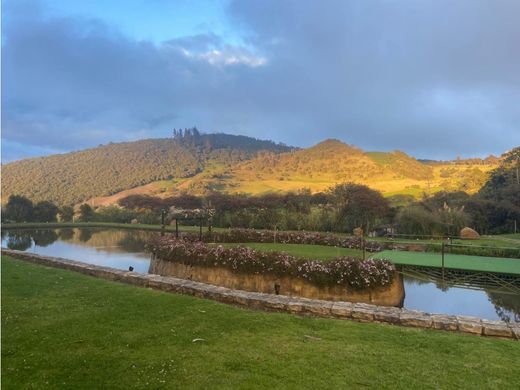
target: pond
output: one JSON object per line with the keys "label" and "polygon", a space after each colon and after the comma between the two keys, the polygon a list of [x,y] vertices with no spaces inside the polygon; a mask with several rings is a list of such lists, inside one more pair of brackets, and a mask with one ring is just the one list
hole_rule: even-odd
{"label": "pond", "polygon": [[[64,228],[60,229],[26,229],[2,231],[2,247],[32,252],[38,254],[65,258],[126,270],[133,266],[135,272],[148,272],[150,264],[150,255],[144,251],[144,245],[156,232],[133,230],[98,228]],[[404,273],[405,300],[403,307],[433,313],[474,316],[487,319],[499,319],[520,322],[520,293],[495,284],[455,286],[431,276],[416,274],[412,275]]]}

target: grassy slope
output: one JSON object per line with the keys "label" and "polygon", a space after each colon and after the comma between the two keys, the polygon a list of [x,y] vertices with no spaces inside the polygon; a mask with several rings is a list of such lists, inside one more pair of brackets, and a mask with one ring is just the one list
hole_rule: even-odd
{"label": "grassy slope", "polygon": [[471,193],[476,192],[487,179],[489,173],[497,164],[481,164],[478,160],[455,164],[449,162],[430,164],[422,163],[402,152],[366,152],[336,140],[327,140],[309,148],[280,154],[262,153],[254,158],[231,166],[209,166],[202,172],[194,176],[182,180],[160,181],[109,197],[99,197],[89,201],[95,205],[104,205],[114,203],[118,198],[133,193],[152,194],[158,196],[166,196],[184,191],[199,194],[207,190],[214,190],[232,193],[245,193],[255,195],[272,192],[285,192],[308,188],[314,192],[323,191],[336,184],[350,181],[366,185],[383,192],[384,196],[403,195],[411,195],[417,198],[443,190],[461,190]]}
{"label": "grassy slope", "polygon": [[[62,270],[46,268],[2,257],[2,381],[5,388],[249,388],[357,388],[362,387],[385,388],[519,388],[520,381],[520,344],[514,341],[490,339],[442,332],[328,319],[303,318],[292,315],[249,311],[197,298],[142,289],[92,278]],[[199,337],[206,341],[191,342]]]}

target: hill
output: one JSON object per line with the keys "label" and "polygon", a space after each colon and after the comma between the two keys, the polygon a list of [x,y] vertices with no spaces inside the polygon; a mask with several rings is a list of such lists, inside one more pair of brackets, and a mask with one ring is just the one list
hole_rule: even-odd
{"label": "hill", "polygon": [[283,153],[260,153],[254,158],[226,170],[203,172],[175,186],[175,190],[199,193],[215,190],[224,192],[257,194],[271,192],[284,192],[308,188],[313,192],[322,191],[338,183],[351,182],[367,185],[382,192],[387,196],[402,194],[411,195],[417,198],[425,193],[429,194],[443,190],[460,190],[472,193],[478,191],[488,178],[488,173],[497,166],[496,161],[488,162],[478,159],[461,162],[439,162],[423,163],[401,151],[385,152],[366,152],[354,146],[348,145],[337,140],[326,140],[312,147]]}
{"label": "hill", "polygon": [[211,167],[225,168],[251,158],[259,151],[266,150],[276,153],[291,149],[286,146],[243,136],[216,134],[200,135],[196,129],[186,131],[182,134],[170,139],[152,139],[122,143],[115,143],[77,152],[23,160],[2,165],[2,198],[4,202],[10,194],[22,194],[34,201],[50,200],[58,204],[75,204],[97,196],[105,196],[160,180],[167,180],[188,178]]}
{"label": "hill", "polygon": [[222,134],[200,134],[195,129],[176,133],[173,139],[152,139],[133,142],[111,144],[73,153],[23,160],[2,166],[2,198],[4,202],[10,194],[25,195],[34,201],[51,200],[59,204],[75,204],[87,201],[94,206],[113,204],[129,194],[169,196],[181,193],[203,194],[213,191],[254,194],[294,191],[307,188],[314,192],[322,191],[338,183],[351,182],[367,185],[382,192],[385,196],[410,195],[416,198],[443,190],[475,193],[483,186],[492,170],[498,167],[498,158],[449,161],[420,161],[401,151],[385,152],[368,152],[336,140],[326,140],[307,149],[297,149],[248,137]]}

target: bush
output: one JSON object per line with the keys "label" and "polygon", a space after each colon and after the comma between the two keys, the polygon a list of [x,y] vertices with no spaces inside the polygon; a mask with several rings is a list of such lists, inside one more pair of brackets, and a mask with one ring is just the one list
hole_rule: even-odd
{"label": "bush", "polygon": [[392,281],[395,268],[388,260],[362,260],[352,257],[338,257],[335,261],[324,262],[316,260],[305,260],[280,252],[264,252],[245,247],[225,248],[221,245],[211,246],[201,242],[195,242],[185,239],[178,239],[171,237],[156,237],[147,246],[148,250],[162,260],[178,262],[183,264],[210,267],[224,267],[238,273],[261,274],[266,273],[281,276],[290,276],[300,278],[318,286],[343,286],[358,289],[364,289],[390,285]]}

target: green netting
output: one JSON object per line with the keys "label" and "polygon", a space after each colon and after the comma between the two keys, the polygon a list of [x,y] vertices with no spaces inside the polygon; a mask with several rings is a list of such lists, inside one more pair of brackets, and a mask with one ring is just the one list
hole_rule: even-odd
{"label": "green netting", "polygon": [[[470,255],[452,254],[447,253],[444,257],[444,264],[445,268],[457,269],[475,271],[501,273],[520,275],[520,259],[495,257],[475,256]],[[441,253],[398,251],[387,250],[375,254],[370,258],[377,259],[387,259],[398,265],[410,265],[430,267],[442,267],[442,257]]]}

